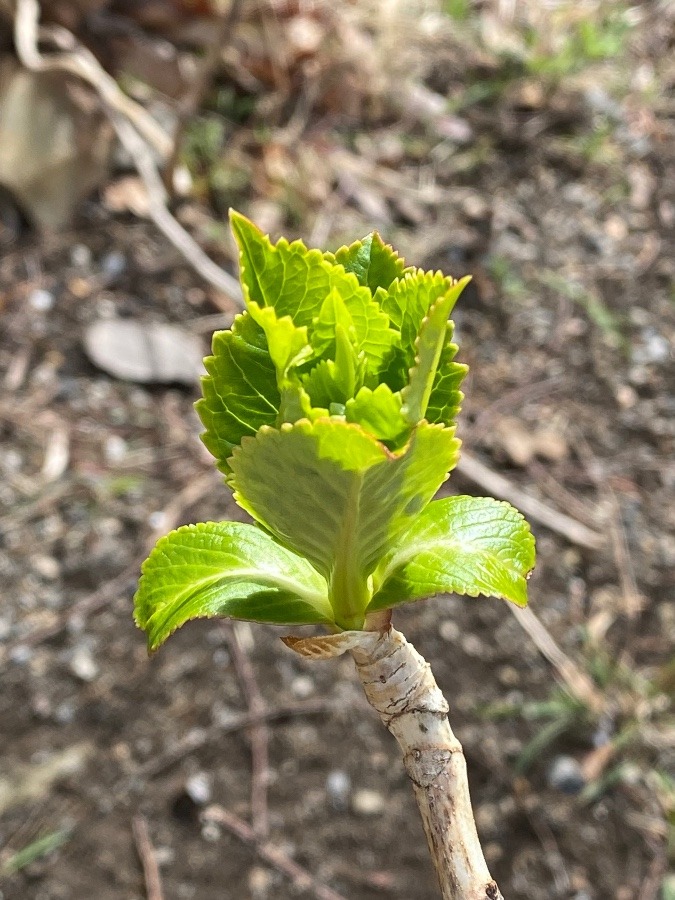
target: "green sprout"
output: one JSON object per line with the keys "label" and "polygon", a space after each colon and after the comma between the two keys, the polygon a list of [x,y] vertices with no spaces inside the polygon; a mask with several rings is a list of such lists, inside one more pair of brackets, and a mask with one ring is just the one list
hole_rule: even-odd
{"label": "green sprout", "polygon": [[[422,659],[390,625],[391,608],[440,593],[496,596],[523,606],[527,603],[526,579],[534,564],[534,540],[523,517],[509,504],[492,499],[457,496],[432,499],[458,461],[460,443],[455,434],[467,367],[455,361],[457,349],[449,316],[467,282],[406,266],[402,259],[374,233],[332,254],[306,248],[302,242],[271,241],[243,216],[232,212],[231,223],[240,253],[240,275],[246,310],[236,317],[230,330],[215,333],[197,409],[206,430],[202,437],[239,505],[252,517],[254,523],[212,522],[181,527],[160,540],[144,564],[135,603],[135,616],[153,651],[176,629],[194,618],[221,616],[270,624],[323,626],[329,634],[320,639],[286,639],[290,648],[313,658],[351,651],[369,699],[402,746],[430,836],[449,791],[413,769],[428,766],[427,754],[441,752],[431,766],[458,788],[452,822],[432,847],[444,897],[459,897],[452,886],[465,880],[488,888],[487,897],[501,897],[485,866],[471,814],[464,761],[446,718],[447,705]],[[394,723],[391,702],[400,710]]]}
{"label": "green sprout", "polygon": [[178,627],[197,617],[224,616],[282,625],[322,624],[333,630],[363,630],[367,614],[443,592],[503,597],[520,605],[526,604],[526,577],[534,562],[534,541],[522,516],[508,504],[485,498],[457,497],[431,500],[458,460],[460,443],[454,433],[462,396],[459,388],[468,368],[454,361],[457,349],[448,317],[467,282],[410,267],[375,233],[333,254],[307,249],[300,241],[272,243],[243,216],[233,213],[230,220],[240,249],[241,280],[247,310],[236,317],[231,330],[215,333],[197,410],[206,429],[202,439],[215,458],[237,503],[253,517],[255,524],[224,522],[185,526],[161,539],[146,562],[135,602],[137,623],[146,631],[150,648],[155,649]]}

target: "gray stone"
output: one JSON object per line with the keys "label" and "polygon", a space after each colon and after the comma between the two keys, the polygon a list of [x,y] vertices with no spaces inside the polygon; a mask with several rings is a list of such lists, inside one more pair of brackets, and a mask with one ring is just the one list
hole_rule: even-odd
{"label": "gray stone", "polygon": [[580,792],[586,786],[586,780],[580,765],[572,756],[560,755],[554,759],[547,773],[547,779],[549,786],[566,794],[574,795]]}

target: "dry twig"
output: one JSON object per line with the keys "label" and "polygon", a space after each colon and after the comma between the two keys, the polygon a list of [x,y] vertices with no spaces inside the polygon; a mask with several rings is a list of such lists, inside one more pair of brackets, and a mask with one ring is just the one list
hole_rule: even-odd
{"label": "dry twig", "polygon": [[249,732],[252,763],[251,788],[251,815],[254,831],[257,837],[266,838],[269,833],[269,820],[267,798],[267,790],[269,779],[269,733],[264,719],[265,703],[259,688],[252,665],[238,633],[238,623],[227,622],[228,642],[234,664],[248,708],[249,714],[254,720]]}
{"label": "dry twig", "polygon": [[[161,159],[167,159],[172,151],[173,143],[142,107],[126,97],[90,51],[81,45],[68,30],[58,27],[38,27],[40,8],[37,0],[17,0],[14,33],[15,46],[20,60],[25,67],[34,71],[65,71],[82,78],[96,90],[121,142],[131,157],[147,190],[149,214],[156,225],[181,253],[201,277],[241,304],[241,291],[237,280],[211,260],[170,212],[167,206],[168,197],[152,151],[157,151]],[[38,48],[38,39],[50,41],[61,52],[44,57]]]}
{"label": "dry twig", "polygon": [[141,814],[134,816],[132,823],[132,831],[137,852],[142,866],[145,884],[147,900],[163,900],[163,895],[159,870],[155,852],[151,842],[147,820]]}
{"label": "dry twig", "polygon": [[261,859],[276,868],[289,877],[299,890],[311,890],[318,900],[345,900],[344,897],[320,882],[281,850],[266,842],[261,842],[256,836],[252,828],[234,814],[219,805],[212,805],[203,812],[203,819],[221,825],[244,842],[254,846]]}
{"label": "dry twig", "polygon": [[502,475],[492,470],[472,455],[464,451],[461,456],[457,468],[459,472],[491,494],[508,501],[534,520],[578,545],[590,549],[599,549],[605,545],[605,539],[603,535],[591,529],[574,519],[550,507],[534,497],[526,493]]}
{"label": "dry twig", "polygon": [[[97,92],[107,108],[115,110],[131,122],[134,127],[162,158],[167,158],[172,148],[172,141],[145,109],[122,92],[117,83],[100,65],[95,56],[78,42],[74,36],[66,29],[57,26],[39,27],[40,7],[38,0],[17,0],[14,24],[14,43],[19,60],[26,68],[37,72],[58,71],[69,72],[88,82]],[[43,38],[52,41],[62,52],[55,56],[42,54],[38,47],[38,41]]]}
{"label": "dry twig", "polygon": [[229,721],[223,724],[215,724],[207,728],[194,729],[186,734],[184,738],[165,752],[150,759],[135,770],[134,777],[155,777],[174,765],[187,755],[203,747],[208,743],[223,735],[235,732],[262,723],[297,716],[319,714],[332,708],[328,701],[309,701],[272,708],[266,708],[255,714],[248,712],[235,716]]}
{"label": "dry twig", "polygon": [[562,650],[535,614],[530,607],[518,608],[512,604],[508,604],[509,608],[542,654],[554,667],[572,695],[586,705],[589,709],[598,714],[604,710],[606,705],[602,695],[594,686],[588,675],[581,670]]}
{"label": "dry twig", "polygon": [[613,513],[610,522],[609,530],[614,560],[618,571],[622,594],[622,611],[629,620],[635,620],[643,610],[645,606],[645,598],[639,589],[636,579],[625,527],[623,522],[621,508],[617,497],[614,491],[608,487],[607,492]]}

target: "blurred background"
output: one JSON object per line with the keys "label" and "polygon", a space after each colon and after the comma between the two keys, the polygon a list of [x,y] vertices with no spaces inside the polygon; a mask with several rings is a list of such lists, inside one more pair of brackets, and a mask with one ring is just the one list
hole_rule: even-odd
{"label": "blurred background", "polygon": [[467,755],[477,823],[490,867],[507,898],[673,900],[675,839],[675,603],[675,363],[675,3],[662,0],[638,3],[553,0],[224,0],[0,0],[0,899],[5,900],[211,900],[215,897],[428,900],[438,896],[416,809],[396,748],[363,700],[349,660],[309,664],[282,647],[277,628],[211,622],[188,625],[152,660],[130,614],[141,560],[159,535],[184,522],[241,517],[198,439],[198,374],[213,330],[228,326],[239,305],[234,248],[225,223],[229,206],[248,214],[263,230],[331,249],[376,229],[413,264],[474,278],[454,313],[461,360],[471,366],[460,430],[466,454],[444,491],[504,496],[526,513],[538,538],[538,566],[531,580],[531,614],[516,614],[504,602],[444,597],[398,610],[394,621],[432,664]]}

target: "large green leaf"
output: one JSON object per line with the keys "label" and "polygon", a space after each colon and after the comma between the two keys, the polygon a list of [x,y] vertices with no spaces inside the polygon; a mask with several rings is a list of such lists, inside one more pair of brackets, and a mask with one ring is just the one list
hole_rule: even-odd
{"label": "large green leaf", "polygon": [[336,262],[344,266],[345,270],[355,274],[360,284],[369,288],[373,296],[378,288],[388,289],[394,280],[402,277],[406,271],[404,261],[390,245],[385,244],[377,232],[374,232],[348,246],[342,247],[333,254],[325,253],[325,258],[332,262]]}
{"label": "large green leaf", "polygon": [[410,442],[401,452],[393,453],[360,427],[335,418],[282,426],[280,430],[265,427],[234,450],[231,462],[235,500],[290,550],[307,558],[329,582],[330,597],[339,627],[362,627],[364,610],[369,599],[368,576],[407,525],[426,506],[457,460],[459,445],[453,430],[423,423],[414,430]]}
{"label": "large green leaf", "polygon": [[428,597],[438,593],[452,592],[472,596],[484,595],[504,598],[524,607],[527,602],[527,577],[535,563],[535,544],[528,525],[521,514],[507,503],[489,498],[456,496],[431,502],[401,538],[399,544],[382,560],[375,575],[375,593],[368,608],[369,612]]}
{"label": "large green leaf", "polygon": [[410,381],[402,391],[403,403],[403,413],[412,425],[425,417],[429,401],[436,377],[443,350],[446,344],[448,317],[462,290],[470,279],[465,278],[448,288],[447,292],[433,302],[421,324],[415,345],[416,356],[415,365],[410,372]]}
{"label": "large green leaf", "polygon": [[216,332],[213,337],[212,354],[204,360],[207,375],[202,378],[203,398],[196,403],[196,409],[207,431],[202,436],[203,442],[215,458],[221,471],[229,473],[228,460],[234,447],[238,445],[244,435],[255,434],[261,426],[276,423],[281,401],[274,364],[270,358],[264,331],[245,313],[235,317],[231,331]]}
{"label": "large green leaf", "polygon": [[327,583],[307,562],[280,545],[256,526],[233,522],[223,522],[184,526],[160,539],[142,567],[142,575],[134,601],[136,623],[146,631],[150,650],[159,647],[172,632],[188,621],[197,618],[221,616],[275,624],[291,624],[332,623],[332,613],[327,597]]}

